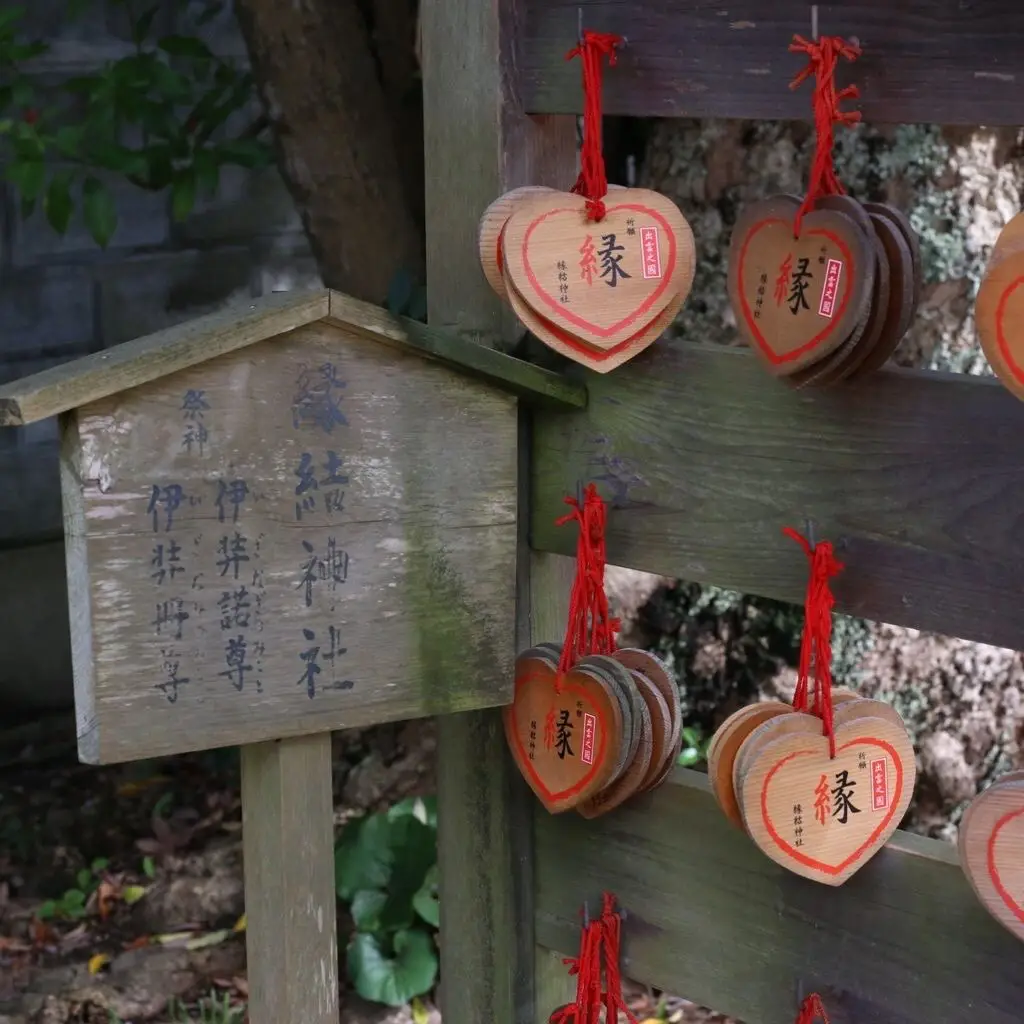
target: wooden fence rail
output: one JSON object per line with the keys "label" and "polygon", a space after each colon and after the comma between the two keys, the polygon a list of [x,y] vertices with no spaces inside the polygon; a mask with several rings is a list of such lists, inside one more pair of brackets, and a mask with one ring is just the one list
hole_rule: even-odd
{"label": "wooden fence rail", "polygon": [[1024,531],[1017,531],[1024,500],[1024,406],[992,380],[927,372],[885,371],[857,385],[800,392],[769,379],[753,356],[739,350],[662,343],[607,377],[589,376],[589,405],[585,411],[537,416],[533,438],[532,545],[539,550],[571,555],[575,542],[572,531],[553,525],[576,481],[596,480],[610,503],[608,552],[609,562],[802,604],[807,563],[795,544],[781,535],[783,525],[802,529],[805,516],[814,521],[818,537],[833,540],[848,569],[834,582],[838,608],[845,613],[1015,648],[1024,648],[1024,620],[1017,609],[1024,574]]}
{"label": "wooden fence rail", "polygon": [[[642,117],[706,117],[809,120],[810,86],[791,93],[787,84],[802,65],[802,57],[786,52],[794,33],[812,35],[811,4],[803,0],[741,0],[730,4],[706,0],[525,0],[521,66],[523,102],[532,113],[578,113],[581,107],[579,66],[563,59],[577,29],[577,11],[582,7],[586,27],[626,35],[629,44],[605,84],[606,113]],[[1024,81],[1024,21],[1019,0],[855,0],[817,5],[819,32],[858,39],[865,52],[853,67],[839,70],[841,83],[856,82],[862,93],[857,105],[868,123],[1020,124],[1022,119],[1019,91]]]}
{"label": "wooden fence rail", "polygon": [[537,941],[550,949],[576,951],[579,943],[579,911],[584,901],[597,908],[602,890],[614,890],[629,915],[624,930],[624,974],[753,1024],[792,1024],[799,989],[823,993],[833,1024],[961,1024],[969,1019],[1001,1024],[1020,1021],[1024,997],[1020,943],[991,919],[970,889],[950,844],[901,832],[843,887],[828,891],[775,865],[721,815],[703,774],[680,769],[659,791],[632,801],[611,815],[590,822],[572,814],[551,816],[539,808],[535,816]]}

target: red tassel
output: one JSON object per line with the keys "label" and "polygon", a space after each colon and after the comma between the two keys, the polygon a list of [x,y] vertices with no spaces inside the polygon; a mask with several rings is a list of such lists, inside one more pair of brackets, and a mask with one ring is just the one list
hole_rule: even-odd
{"label": "red tassel", "polygon": [[825,1024],[830,1024],[829,1018],[825,1010],[820,996],[816,993],[812,993],[802,1001],[795,1024],[814,1024],[815,1020],[819,1019]]}

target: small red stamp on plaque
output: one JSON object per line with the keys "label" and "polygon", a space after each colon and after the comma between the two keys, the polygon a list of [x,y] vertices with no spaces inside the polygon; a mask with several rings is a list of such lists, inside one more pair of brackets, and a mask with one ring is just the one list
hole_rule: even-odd
{"label": "small red stamp on plaque", "polygon": [[839,283],[843,265],[841,260],[829,259],[825,271],[825,282],[822,292],[818,311],[820,315],[831,319],[834,313],[839,289]]}
{"label": "small red stamp on plaque", "polygon": [[584,713],[584,721],[583,738],[580,756],[582,762],[588,764],[592,764],[594,760],[594,753],[596,730],[596,717],[590,713]]}
{"label": "small red stamp on plaque", "polygon": [[872,797],[872,806],[874,810],[883,810],[887,808],[889,802],[887,780],[887,762],[884,757],[870,762]]}
{"label": "small red stamp on plaque", "polygon": [[641,227],[640,232],[643,260],[643,277],[648,280],[662,277],[662,270],[660,256],[660,251],[657,228],[653,227]]}

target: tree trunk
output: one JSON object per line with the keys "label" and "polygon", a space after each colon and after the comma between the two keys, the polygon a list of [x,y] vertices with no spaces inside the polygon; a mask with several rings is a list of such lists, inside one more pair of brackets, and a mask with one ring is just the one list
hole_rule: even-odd
{"label": "tree trunk", "polygon": [[296,4],[274,0],[239,0],[236,9],[263,102],[277,141],[280,168],[301,215],[325,284],[367,301],[383,302],[394,272],[405,268],[421,281],[424,257],[422,233],[407,197],[391,116],[392,112],[371,47],[370,31],[356,0],[302,0]]}

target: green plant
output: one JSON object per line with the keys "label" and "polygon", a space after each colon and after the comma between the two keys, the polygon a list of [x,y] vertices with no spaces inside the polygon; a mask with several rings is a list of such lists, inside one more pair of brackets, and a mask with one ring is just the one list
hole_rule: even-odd
{"label": "green plant", "polygon": [[230,992],[219,993],[212,990],[208,996],[200,999],[193,1008],[200,1014],[196,1018],[187,1006],[179,1000],[172,1000],[168,1007],[174,1024],[242,1024],[246,1017],[246,1007],[233,1001]]}
{"label": "green plant", "polygon": [[40,920],[54,919],[77,920],[86,915],[89,898],[98,887],[109,862],[106,858],[96,858],[89,867],[80,869],[77,873],[75,886],[66,890],[60,898],[45,901],[35,913]]}
{"label": "green plant", "polygon": [[[170,191],[172,214],[180,222],[190,213],[198,195],[215,193],[222,167],[232,164],[256,170],[272,159],[265,119],[259,118],[236,135],[226,131],[229,119],[249,104],[255,92],[252,74],[215,55],[197,35],[153,35],[153,23],[162,5],[110,0],[128,15],[134,52],[91,73],[42,86],[31,75],[32,62],[47,53],[47,43],[24,39],[21,29],[22,7],[0,7],[0,158],[6,178],[20,196],[22,216],[30,216],[40,201],[50,226],[63,236],[78,205],[88,231],[100,246],[107,246],[117,227],[117,210],[107,183],[113,176],[150,192]],[[205,0],[199,24],[218,14],[223,0]]]}
{"label": "green plant", "polygon": [[677,763],[684,767],[691,767],[705,760],[711,737],[705,736],[699,728],[687,726],[682,728],[682,737],[683,741],[681,751]]}
{"label": "green plant", "polygon": [[397,1007],[433,988],[439,966],[433,934],[439,923],[437,885],[436,812],[434,801],[411,797],[384,811],[357,819],[345,825],[335,849],[336,885],[339,898],[348,905],[355,929],[347,952],[348,973],[359,995],[368,1000]]}

